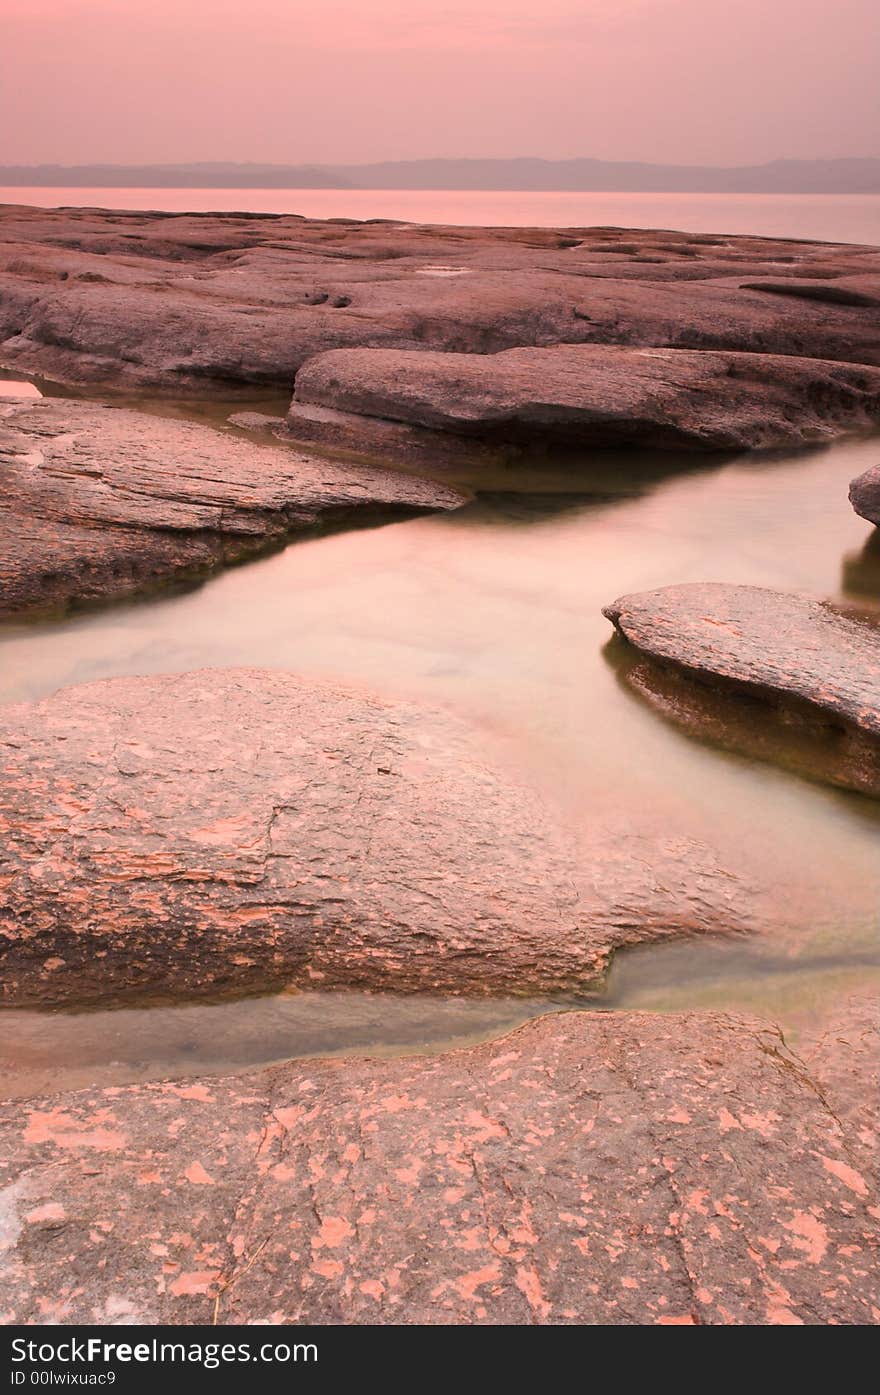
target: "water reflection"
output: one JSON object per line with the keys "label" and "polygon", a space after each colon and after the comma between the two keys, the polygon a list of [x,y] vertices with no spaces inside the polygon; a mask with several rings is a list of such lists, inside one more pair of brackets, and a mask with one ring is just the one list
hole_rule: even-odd
{"label": "water reflection", "polygon": [[841,579],[841,588],[844,593],[859,599],[868,598],[880,605],[880,529],[874,528],[861,549],[846,554],[843,559]]}
{"label": "water reflection", "polygon": [[[838,958],[859,952],[860,962],[877,962],[880,864],[876,810],[863,798],[805,783],[778,769],[687,739],[623,689],[617,669],[603,655],[612,631],[600,608],[626,592],[690,581],[749,583],[843,600],[874,565],[873,531],[848,505],[848,482],[877,460],[877,437],[843,441],[826,450],[719,461],[627,453],[586,455],[576,462],[522,465],[475,479],[482,496],[463,511],[300,542],[260,561],[220,574],[196,590],[103,609],[66,620],[0,626],[0,701],[36,698],[69,684],[116,675],[235,665],[289,669],[453,708],[481,728],[488,758],[505,762],[543,790],[575,830],[634,825],[709,844],[730,871],[774,892],[779,906],[772,930],[774,953],[789,957],[833,928]],[[771,971],[762,950],[750,964],[719,957],[714,1000],[733,1004],[745,980],[771,1016],[785,976]],[[413,1029],[425,1039],[457,1039],[461,1031],[498,1030],[498,1021],[523,1005],[495,1004],[491,1024],[448,1018]],[[800,961],[799,980],[837,991],[823,951]],[[670,946],[656,951],[653,973],[668,974],[704,950],[691,945],[677,961]],[[347,1041],[344,1014],[328,1015],[337,1045]],[[864,586],[858,598],[880,614],[880,593]],[[387,1012],[385,1046],[399,1044]],[[607,1005],[616,1002],[613,976]]]}
{"label": "water reflection", "polygon": [[571,1010],[679,1011],[734,1008],[774,1018],[794,1041],[800,1025],[827,1010],[828,1001],[874,986],[880,990],[880,973],[870,928],[845,945],[832,928],[812,937],[796,952],[781,954],[765,941],[697,941],[629,951],[616,956],[605,991],[579,997],[467,1000],[447,997],[335,992],[288,992],[216,1003],[158,1004],[80,1012],[0,1010],[0,1097],[17,1097],[88,1087],[227,1074],[295,1058],[352,1054],[382,1056],[439,1052],[498,1037],[536,1016]]}
{"label": "water reflection", "polygon": [[0,376],[0,398],[18,399],[25,398],[39,398],[43,395],[34,382],[17,379],[8,379]]}

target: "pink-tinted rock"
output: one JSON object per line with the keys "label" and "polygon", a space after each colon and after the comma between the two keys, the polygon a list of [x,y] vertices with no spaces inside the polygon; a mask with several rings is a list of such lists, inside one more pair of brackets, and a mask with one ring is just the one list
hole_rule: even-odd
{"label": "pink-tinted rock", "polygon": [[876,1165],[877,1096],[868,1086],[864,1022],[839,1022],[812,1044],[809,1070],[768,1023],[717,1015],[570,1014],[535,1021],[502,1040],[432,1059],[305,1062],[226,1079],[118,1088],[7,1103],[0,1111],[0,1197],[3,1205],[2,1316],[15,1322],[320,1323],[863,1324],[879,1320]]}
{"label": "pink-tinted rock", "polygon": [[[672,681],[642,665],[631,672],[632,684],[660,710],[687,729],[733,745],[755,755],[775,758],[774,741],[781,728],[772,726],[767,741],[758,724],[740,720],[736,707],[713,705],[706,687],[770,703],[796,745],[787,751],[783,729],[783,763],[796,763],[800,754],[819,777],[865,793],[880,794],[880,627],[863,615],[845,613],[822,602],[756,587],[719,584],[688,584],[622,597],[604,610],[622,637],[651,662],[674,672]],[[798,726],[822,741],[809,748],[797,744]],[[702,685],[692,689],[681,678]]]}
{"label": "pink-tinted rock", "polygon": [[[523,348],[490,355],[362,349],[339,350],[315,357],[300,370],[288,419],[288,431],[305,439],[358,446],[356,427],[347,442],[338,438],[338,420],[331,419],[330,430],[318,431],[314,409],[357,415],[361,419],[378,419],[385,431],[387,422],[492,441],[583,446],[643,445],[650,448],[739,450],[815,441],[880,422],[880,369],[777,355],[567,344],[544,348]],[[365,433],[365,444],[382,447]]]}
{"label": "pink-tinted rock", "polygon": [[880,465],[875,465],[851,482],[849,489],[849,499],[856,513],[870,522],[880,527]]}
{"label": "pink-tinted rock", "polygon": [[[676,232],[603,229],[486,229],[319,221],[293,217],[8,208],[0,209],[0,363],[76,384],[152,384],[177,392],[221,384],[274,383],[287,389],[300,366],[311,356],[333,348],[366,346],[488,354],[513,347],[582,342],[735,350],[880,364],[880,315],[875,304],[880,283],[880,253],[874,248],[743,237],[703,238]],[[789,281],[798,294],[779,295],[774,288]]]}
{"label": "pink-tinted rock", "polygon": [[254,553],[291,533],[325,522],[344,522],[460,506],[466,496],[444,486],[386,470],[364,470],[303,455],[289,448],[266,446],[194,423],[65,399],[25,400],[0,407],[0,615],[29,607],[114,596]]}
{"label": "pink-tinted rock", "polygon": [[58,1002],[171,989],[177,996],[288,981],[308,985],[488,993],[562,989],[596,978],[616,946],[677,935],[765,928],[771,919],[757,889],[705,845],[652,830],[649,816],[633,828],[599,828],[576,842],[544,800],[487,760],[482,735],[454,717],[264,670],[211,670],[176,676],[117,679],[62,691],[53,698],[0,711],[0,821],[5,834],[0,889],[3,994],[10,1003]]}

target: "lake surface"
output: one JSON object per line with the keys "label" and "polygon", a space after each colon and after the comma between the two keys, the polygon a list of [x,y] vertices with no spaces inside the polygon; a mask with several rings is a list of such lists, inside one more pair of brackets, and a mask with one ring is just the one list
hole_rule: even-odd
{"label": "lake surface", "polygon": [[[775,891],[779,906],[773,933],[733,942],[688,942],[619,955],[605,991],[582,999],[583,1007],[664,1010],[706,1006],[751,1009],[791,1027],[869,981],[880,983],[880,804],[692,740],[659,718],[621,683],[623,658],[600,609],[622,593],[686,581],[745,582],[853,602],[880,618],[880,561],[870,528],[848,506],[847,482],[880,458],[880,435],[844,440],[829,448],[722,459],[627,452],[589,452],[573,460],[527,464],[473,478],[481,496],[461,511],[296,542],[272,556],[223,572],[195,589],[50,620],[0,626],[0,702],[37,698],[67,685],[102,677],[231,665],[279,668],[366,685],[390,697],[406,697],[456,710],[479,728],[488,754],[540,787],[573,829],[650,823],[666,832],[711,843],[727,867]],[[381,995],[289,993],[225,1004],[169,1005],[85,1013],[0,1013],[0,1054],[11,1090],[221,1071],[301,1054],[432,1049],[495,1034],[536,1013],[578,1005],[577,999],[477,1002]],[[196,408],[152,403],[153,410],[193,414]],[[202,418],[217,421],[225,410],[214,403]]]}
{"label": "lake surface", "polygon": [[312,218],[349,217],[358,219],[385,218],[416,222],[468,225],[576,227],[608,226],[767,236],[873,244],[880,243],[880,195],[783,195],[480,191],[187,189],[87,187],[0,187],[0,203],[25,204],[47,207],[80,206],[138,210],[271,212],[299,214]]}

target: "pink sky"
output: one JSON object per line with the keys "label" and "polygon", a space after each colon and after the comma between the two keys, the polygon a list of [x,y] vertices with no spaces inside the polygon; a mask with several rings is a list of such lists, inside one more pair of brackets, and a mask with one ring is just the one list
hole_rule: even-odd
{"label": "pink sky", "polygon": [[880,0],[142,0],[0,0],[0,163],[113,161],[262,160],[277,162],[348,162],[433,156],[530,155],[730,164],[761,161],[779,156],[880,155]]}

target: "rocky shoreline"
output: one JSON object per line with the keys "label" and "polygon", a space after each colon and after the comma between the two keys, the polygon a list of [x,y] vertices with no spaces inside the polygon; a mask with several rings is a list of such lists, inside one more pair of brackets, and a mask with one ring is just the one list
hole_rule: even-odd
{"label": "rocky shoreline", "polygon": [[68,689],[41,703],[0,710],[0,744],[4,753],[0,813],[7,836],[0,932],[5,940],[3,998],[8,1005],[93,1002],[161,990],[189,996],[272,984],[477,994],[558,991],[596,981],[616,947],[684,935],[740,933],[773,925],[770,899],[704,844],[663,835],[647,817],[627,830],[597,825],[578,841],[543,799],[486,760],[478,733],[449,715],[267,671],[207,670],[202,673],[116,680]]}
{"label": "rocky shoreline", "polygon": [[[462,507],[472,494],[436,481],[451,464],[470,478],[519,454],[610,446],[722,452],[821,442],[880,424],[880,249],[611,229],[466,229],[269,217],[0,209],[0,365],[101,397],[7,400],[0,408],[0,616],[111,600],[243,559],[305,531]],[[876,1323],[876,1030],[867,996],[844,1005],[795,1055],[772,1024],[720,1014],[567,1013],[541,1018],[503,1040],[421,1060],[300,1062],[231,1078],[66,1093],[0,1107],[0,1317],[7,1322]],[[576,835],[559,809],[486,753],[479,731],[452,713],[267,669],[218,669],[91,683],[0,712],[0,940],[5,1004],[78,1006],[159,993],[195,997],[282,985],[467,994],[553,993],[597,981],[617,948],[696,935],[775,934],[774,892],[706,843],[669,836],[646,811],[625,830],[597,819]],[[605,609],[632,659],[620,679],[690,734],[804,771],[871,798],[880,794],[880,630],[863,615],[762,588],[704,583],[624,596]],[[107,404],[133,389],[231,399],[257,384],[292,394],[286,419],[239,412],[224,431]],[[878,524],[876,468],[851,485],[855,512]],[[774,714],[744,739],[735,713],[744,700]],[[794,732],[791,759],[771,720]]]}
{"label": "rocky shoreline", "polygon": [[850,1001],[824,1036],[800,1044],[808,1063],[767,1023],[710,1013],[681,1016],[570,1013],[538,1020],[503,1039],[433,1059],[305,1062],[225,1079],[90,1091],[0,1105],[2,1191],[6,1211],[5,1322],[315,1323],[863,1324],[877,1322],[876,1170],[878,1029],[870,1004]]}
{"label": "rocky shoreline", "polygon": [[186,576],[201,576],[223,564],[239,561],[319,526],[350,526],[461,506],[469,496],[448,486],[383,469],[364,470],[257,444],[190,422],[176,421],[101,404],[63,399],[27,399],[0,406],[0,617],[23,610],[118,598]]}
{"label": "rocky shoreline", "polygon": [[[834,751],[826,750],[822,775],[832,783],[877,797],[880,791],[880,624],[814,600],[753,587],[704,584],[670,587],[657,592],[621,598],[604,610],[623,640],[663,670],[669,670],[703,689],[709,687],[769,704],[788,725],[833,737]],[[634,686],[667,715],[692,729],[700,727],[696,695],[687,700],[688,683],[665,687],[652,678],[650,665],[635,670]],[[711,729],[716,737],[731,725],[716,722]]]}

